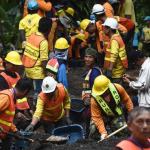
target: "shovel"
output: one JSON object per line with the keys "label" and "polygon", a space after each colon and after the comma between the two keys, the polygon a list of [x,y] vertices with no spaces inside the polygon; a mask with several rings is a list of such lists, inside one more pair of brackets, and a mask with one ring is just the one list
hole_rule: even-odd
{"label": "shovel", "polygon": [[[21,136],[16,135],[16,134],[4,131],[2,127],[0,127],[0,133],[3,133],[14,137],[19,138]],[[29,141],[30,142],[34,142],[34,140],[33,139],[29,139],[24,137],[23,140]]]}
{"label": "shovel", "polygon": [[[124,125],[124,126],[114,132],[107,136],[107,139],[111,137],[121,131],[127,127],[127,125]],[[104,140],[99,140],[98,143],[102,141]]]}

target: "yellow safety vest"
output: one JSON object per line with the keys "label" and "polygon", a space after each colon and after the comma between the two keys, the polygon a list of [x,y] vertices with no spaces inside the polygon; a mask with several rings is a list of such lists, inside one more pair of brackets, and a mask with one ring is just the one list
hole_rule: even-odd
{"label": "yellow safety vest", "polygon": [[[98,95],[94,95],[92,92],[92,95],[96,101],[103,110],[108,116],[116,116],[114,112],[115,111],[112,111],[105,101],[106,100],[102,100],[104,99]],[[119,106],[120,102],[120,97],[117,90],[113,84],[111,83],[109,87],[111,93],[115,101],[116,105],[115,112],[119,115],[123,114],[122,113],[122,112]]]}

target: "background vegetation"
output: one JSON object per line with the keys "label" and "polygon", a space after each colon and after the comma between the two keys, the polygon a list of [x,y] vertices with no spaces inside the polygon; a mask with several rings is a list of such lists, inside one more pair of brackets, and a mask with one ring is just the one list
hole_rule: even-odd
{"label": "background vegetation", "polygon": [[[18,29],[19,21],[20,21],[22,17],[23,7],[25,0],[0,0],[0,16],[1,22],[3,33],[3,39],[5,47],[5,52],[11,49],[11,43],[14,45],[16,49],[19,49],[19,41],[20,41]],[[70,2],[70,6],[75,9],[75,16],[77,20],[81,20],[85,18],[89,18],[93,6],[96,2],[96,0],[85,0],[87,1],[81,0],[69,0]],[[146,16],[150,15],[150,1],[148,0],[133,0],[135,8],[137,21],[140,27],[144,26],[144,24],[145,24],[143,20],[145,17]],[[0,37],[0,42],[1,44],[2,40]],[[55,2],[58,0],[54,0]]]}

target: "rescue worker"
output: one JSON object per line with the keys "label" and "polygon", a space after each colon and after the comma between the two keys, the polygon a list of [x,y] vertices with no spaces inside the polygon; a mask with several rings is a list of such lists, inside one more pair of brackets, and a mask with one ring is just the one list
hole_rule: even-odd
{"label": "rescue worker", "polygon": [[74,16],[74,9],[70,7],[68,7],[68,8],[65,12],[68,17],[72,20],[73,20]]}
{"label": "rescue worker", "polygon": [[128,122],[127,122],[129,130],[131,131],[131,137],[127,139],[122,141],[116,145],[116,147],[112,150],[130,150],[128,149],[137,150],[150,150],[150,141],[149,137],[150,133],[150,113],[149,109],[141,106],[140,107],[136,107],[129,113],[128,118]]}
{"label": "rescue worker", "polygon": [[[27,79],[19,79],[15,87],[13,88],[4,90],[0,92],[0,127],[2,127],[5,132],[7,132],[12,131],[12,132],[20,137],[19,139],[23,139],[23,135],[18,131],[16,127],[13,123],[15,112],[15,110],[17,99],[21,99],[27,96],[28,92],[32,89],[32,84],[31,80]],[[12,136],[7,135],[2,133],[0,133],[0,139],[2,139],[1,149],[4,150],[10,150],[10,149],[12,142]]]}
{"label": "rescue worker", "polygon": [[[43,125],[46,133],[51,133],[52,129],[64,125],[64,120],[68,126],[69,124],[70,126],[71,122],[69,118],[70,103],[70,99],[69,94],[65,87],[60,83],[58,83],[51,77],[47,77],[43,80],[42,87],[42,91],[38,96],[36,110],[32,119],[32,120],[31,124],[27,127],[25,131],[33,131],[34,127],[40,120],[40,119],[44,122]],[[65,113],[65,118],[64,116]]]}
{"label": "rescue worker", "polygon": [[48,35],[50,32],[52,24],[52,20],[44,17],[40,19],[39,24],[38,30],[39,32],[34,33],[29,36],[25,50],[23,55],[22,62],[25,69],[26,76],[31,79],[33,79],[34,91],[34,96],[33,101],[35,106],[36,104],[36,99],[37,95],[41,92],[41,85],[46,73],[46,66],[48,59],[48,43],[46,39]]}
{"label": "rescue worker", "polygon": [[[37,12],[39,16],[44,17],[45,17],[45,12],[47,12],[51,10],[52,6],[52,3],[51,5],[50,0],[35,0],[38,4],[39,7],[38,12]],[[33,0],[26,0],[24,5],[23,18],[28,14],[27,7],[28,9],[28,3]]]}
{"label": "rescue worker", "polygon": [[[121,104],[120,106],[121,103],[124,104],[128,111],[128,113],[133,109],[133,105],[131,100],[129,96],[121,85],[111,83],[109,79],[105,76],[104,75],[100,75],[94,80],[94,84],[92,90],[91,107],[92,119],[90,125],[90,135],[88,135],[92,138],[97,138],[93,136],[96,136],[99,131],[99,133],[101,136],[101,140],[103,140],[108,137],[106,136],[108,135],[106,129],[105,130],[106,125],[109,125],[110,128],[112,132],[113,132],[120,128],[126,124],[124,117],[123,113],[122,115]],[[123,132],[118,133],[118,136],[128,134],[128,130],[121,131]],[[98,129],[98,132],[97,130],[95,129]]]}
{"label": "rescue worker", "polygon": [[80,51],[79,47],[82,42],[85,42],[85,35],[81,33],[79,34],[78,34],[74,36],[73,35],[69,41],[70,44],[71,42],[70,48],[69,46],[68,57],[69,59],[74,58],[73,52],[74,50],[75,56],[78,60],[81,56],[80,55]]}
{"label": "rescue worker", "polygon": [[[9,52],[5,58],[6,62],[6,68],[0,75],[0,91],[1,91],[15,87],[16,84],[20,78],[20,76],[17,72],[19,68],[22,64],[21,59],[19,53],[15,51],[10,51],[12,52]],[[16,106],[15,119],[19,120],[21,121],[24,117],[23,110],[26,110],[27,109],[30,114],[33,115],[33,111],[31,110],[29,105],[27,101],[27,98],[22,98],[24,99],[18,99],[16,102]]]}
{"label": "rescue worker", "polygon": [[69,17],[65,16],[60,16],[59,19],[55,18],[52,18],[52,26],[51,31],[48,36],[48,44],[50,53],[49,56],[50,59],[53,58],[54,54],[54,46],[56,42],[57,39],[58,27],[59,26],[63,28],[63,30],[67,30],[67,28],[70,28],[71,20]]}
{"label": "rescue worker", "polygon": [[68,89],[68,85],[67,74],[68,70],[67,63],[67,59],[69,46],[67,40],[64,38],[59,38],[56,42],[54,48],[55,53],[53,58],[49,60],[49,61],[46,66],[46,75],[49,76],[53,77],[54,79],[60,83],[61,83],[66,87],[64,88]]}
{"label": "rescue worker", "polygon": [[120,35],[116,34],[116,30],[118,29],[118,22],[113,18],[108,18],[103,25],[104,27],[105,25],[105,35],[107,35],[110,39],[110,41],[108,45],[107,46],[105,55],[104,68],[107,68],[107,77],[112,80],[110,81],[114,83],[122,84],[122,77],[125,71],[128,67],[128,63],[127,56],[126,52],[125,45]]}
{"label": "rescue worker", "polygon": [[118,11],[118,16],[124,17],[128,19],[131,19],[135,24],[136,22],[135,13],[134,9],[134,5],[132,1],[133,0],[120,0],[120,5]]}
{"label": "rescue worker", "polygon": [[105,9],[106,10],[105,13],[107,17],[113,18],[114,16],[114,10],[112,6],[111,6],[109,2],[106,1],[108,0],[97,0],[97,3],[102,5]]}
{"label": "rescue worker", "polygon": [[31,34],[36,32],[38,31],[39,21],[42,18],[37,14],[38,10],[38,3],[35,1],[29,1],[28,4],[28,15],[27,15],[20,21],[19,26],[19,30],[22,43],[22,48],[25,48],[28,38]]}
{"label": "rescue worker", "polygon": [[142,33],[141,40],[143,40],[144,41],[143,48],[142,50],[144,54],[150,56],[150,16],[148,16],[143,20],[146,22],[146,26],[142,29]]}
{"label": "rescue worker", "polygon": [[102,74],[102,72],[98,66],[97,65],[97,51],[95,49],[91,48],[87,48],[85,52],[85,58],[84,56],[85,63],[89,70],[89,71],[86,76],[83,84],[82,99],[85,105],[85,110],[86,108],[85,112],[86,122],[86,134],[87,138],[89,134],[89,130],[91,115],[91,109],[90,104],[91,94],[91,90],[93,86],[95,78],[100,75]]}
{"label": "rescue worker", "polygon": [[139,42],[140,40],[140,32],[138,28],[138,23],[136,22],[135,26],[136,26],[134,34],[133,43],[132,43],[134,51],[135,50],[140,50],[138,48],[140,44]]}

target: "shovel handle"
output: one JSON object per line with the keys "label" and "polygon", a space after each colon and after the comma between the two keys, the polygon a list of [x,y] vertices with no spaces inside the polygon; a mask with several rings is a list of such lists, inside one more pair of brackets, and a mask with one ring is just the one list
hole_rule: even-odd
{"label": "shovel handle", "polygon": [[[19,136],[13,133],[3,131],[3,133],[4,133],[11,136],[18,138],[19,138]],[[30,142],[35,142],[33,141],[35,140],[31,139],[25,137],[22,139]]]}
{"label": "shovel handle", "polygon": [[[119,132],[127,127],[127,125],[124,125],[124,126],[114,132],[109,135],[108,135],[106,139],[110,138],[111,137]],[[102,141],[104,140],[99,140],[98,143]]]}

